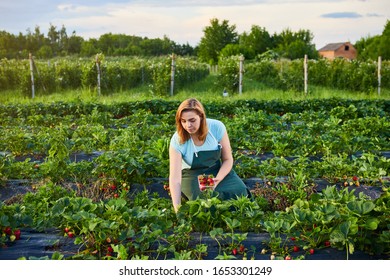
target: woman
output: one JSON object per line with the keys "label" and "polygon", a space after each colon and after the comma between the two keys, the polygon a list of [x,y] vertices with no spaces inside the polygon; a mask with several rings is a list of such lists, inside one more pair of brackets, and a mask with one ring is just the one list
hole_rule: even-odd
{"label": "woman", "polygon": [[169,184],[173,205],[176,213],[180,207],[182,194],[187,200],[195,200],[201,193],[197,176],[203,174],[212,174],[214,177],[214,185],[213,190],[219,193],[219,198],[224,199],[236,198],[238,196],[245,196],[249,194],[247,187],[237,175],[233,169],[233,159],[230,142],[225,126],[221,121],[206,118],[205,110],[202,105],[197,99],[192,98],[186,100],[181,103],[176,113],[176,124],[177,130],[172,137],[169,150],[170,164]]}

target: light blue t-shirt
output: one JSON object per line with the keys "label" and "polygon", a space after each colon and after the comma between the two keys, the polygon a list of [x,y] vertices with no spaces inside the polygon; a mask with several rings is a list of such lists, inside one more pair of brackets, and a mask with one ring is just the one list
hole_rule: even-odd
{"label": "light blue t-shirt", "polygon": [[192,163],[194,154],[196,152],[203,151],[218,150],[218,146],[226,130],[225,125],[221,121],[207,118],[206,121],[209,130],[205,140],[204,144],[200,146],[194,146],[192,139],[187,140],[184,144],[179,144],[179,137],[177,132],[175,132],[171,139],[170,144],[173,148],[182,154],[182,169],[189,169]]}

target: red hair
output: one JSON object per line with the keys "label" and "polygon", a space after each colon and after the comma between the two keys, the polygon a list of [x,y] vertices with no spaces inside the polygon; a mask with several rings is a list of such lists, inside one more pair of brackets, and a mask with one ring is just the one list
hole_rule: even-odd
{"label": "red hair", "polygon": [[198,137],[201,142],[206,138],[208,131],[206,120],[206,116],[204,108],[202,104],[195,98],[191,98],[184,101],[180,104],[176,113],[176,125],[180,144],[184,143],[190,139],[190,135],[182,126],[181,122],[182,112],[193,111],[200,117],[200,126],[198,132]]}

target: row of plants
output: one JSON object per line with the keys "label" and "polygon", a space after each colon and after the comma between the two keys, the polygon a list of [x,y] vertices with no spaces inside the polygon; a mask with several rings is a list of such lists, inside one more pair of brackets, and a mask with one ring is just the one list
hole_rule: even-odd
{"label": "row of plants", "polygon": [[[18,241],[23,235],[23,229],[29,227],[43,231],[49,228],[56,228],[59,235],[72,239],[79,249],[65,255],[60,250],[51,258],[87,259],[207,259],[210,244],[202,241],[202,236],[212,238],[218,245],[218,252],[213,258],[218,259],[254,259],[261,254],[272,259],[303,259],[321,249],[331,247],[345,251],[346,259],[357,250],[373,254],[389,254],[390,246],[390,194],[387,188],[381,197],[373,201],[362,195],[356,196],[352,190],[337,191],[335,187],[328,187],[321,192],[295,199],[283,211],[270,211],[267,199],[258,195],[253,199],[243,197],[236,200],[222,201],[214,194],[207,190],[202,198],[185,203],[177,214],[172,211],[171,200],[152,195],[146,191],[130,196],[123,188],[120,197],[96,200],[66,188],[49,183],[41,186],[34,192],[26,194],[21,200],[10,205],[0,203],[0,229],[3,233],[0,239],[0,245]],[[262,244],[244,245],[249,233],[263,233],[268,233],[270,238]],[[195,232],[201,235],[195,238]]]}
{"label": "row of plants", "polygon": [[[0,180],[2,188],[12,187],[12,179],[28,179],[32,187],[29,193],[0,203],[0,215],[1,245],[6,246],[22,239],[25,227],[41,231],[52,228],[73,241],[80,249],[68,256],[60,252],[52,258],[100,259],[205,259],[212,249],[201,237],[215,241],[218,247],[217,259],[244,258],[259,258],[259,254],[271,258],[303,258],[325,247],[344,250],[347,258],[357,250],[372,254],[389,254],[389,210],[388,173],[390,169],[389,148],[389,108],[384,100],[355,101],[333,99],[329,100],[309,100],[302,102],[267,102],[252,100],[204,102],[209,116],[222,120],[227,127],[234,153],[236,171],[242,179],[261,178],[261,183],[252,188],[253,199],[243,198],[230,201],[220,201],[215,193],[206,191],[200,200],[185,202],[176,216],[169,198],[169,186],[160,187],[165,196],[146,191],[139,193],[133,191],[139,186],[147,187],[155,178],[166,179],[169,175],[168,151],[170,138],[175,129],[174,116],[178,102],[157,100],[106,105],[101,104],[63,103],[20,105],[1,105],[0,132],[5,141],[0,144]],[[249,234],[267,233],[270,239],[263,244],[247,245]],[[381,194],[378,199],[354,192],[363,189],[373,189]],[[315,183],[318,178],[327,180],[329,186],[320,191]]]}
{"label": "row of plants", "polygon": [[[332,115],[316,114],[318,118],[314,118],[312,113],[286,114],[282,116],[275,114],[267,114],[261,111],[255,112],[244,109],[237,109],[241,112],[233,117],[220,117],[225,123],[235,140],[233,144],[236,150],[249,150],[258,154],[272,151],[276,156],[311,156],[343,153],[350,155],[359,152],[389,150],[388,135],[389,124],[388,118],[375,116],[353,119],[345,121]],[[0,150],[16,156],[27,155],[46,156],[57,148],[63,148],[68,153],[102,151],[123,149],[127,148],[128,140],[139,146],[144,138],[149,140],[142,143],[142,148],[141,152],[145,152],[145,146],[155,146],[160,144],[154,142],[169,137],[173,132],[174,127],[170,119],[172,115],[160,115],[160,119],[142,110],[130,117],[125,117],[119,120],[111,120],[109,115],[102,113],[94,113],[93,115],[101,118],[100,122],[92,123],[93,116],[82,118],[76,121],[73,117],[68,119],[69,122],[55,122],[58,118],[51,116],[35,116],[20,126],[2,126],[0,130],[4,136],[4,140],[0,145]],[[161,131],[160,138],[154,133]],[[42,122],[43,126],[35,125]],[[110,120],[105,123],[104,118]],[[62,146],[57,143],[61,142]]]}
{"label": "row of plants", "polygon": [[[135,112],[141,110],[145,110],[157,115],[166,114],[177,109],[181,101],[174,100],[158,99],[152,99],[145,101],[139,101],[125,102],[110,104],[78,101],[42,103],[36,102],[25,104],[0,104],[0,116],[1,126],[8,122],[12,123],[12,119],[17,118],[27,119],[37,115],[51,115],[60,117],[73,116],[76,118],[91,114],[95,111],[113,114],[114,118],[119,119],[125,116],[130,116]],[[330,111],[336,107],[345,107],[342,111],[344,117],[348,116],[348,107],[352,105],[357,108],[352,111],[352,116],[357,117],[364,117],[368,115],[374,115],[383,116],[390,113],[390,100],[384,99],[360,99],[328,98],[326,100],[322,99],[290,100],[258,100],[254,99],[232,100],[227,99],[223,100],[207,100],[204,104],[206,110],[209,114],[228,115],[237,108],[243,107],[253,111],[257,111],[261,110],[267,113],[277,114],[282,115],[286,113],[299,113],[305,111]]]}
{"label": "row of plants", "polygon": [[[170,91],[171,82],[172,60],[171,56],[146,59],[138,57],[106,58],[101,54],[97,55],[100,64],[101,76],[101,92],[106,93],[135,88],[143,85],[148,86],[153,96],[166,96]],[[378,67],[377,62],[371,61],[367,62],[341,59],[330,60],[326,59],[308,60],[308,85],[335,89],[366,92],[376,92],[379,85],[378,78]],[[34,73],[35,87],[39,94],[48,94],[65,90],[85,88],[95,90],[98,84],[97,77],[98,73],[95,59],[85,59],[68,58],[49,61],[39,60],[35,62]],[[245,63],[244,76],[253,79],[273,88],[303,92],[304,88],[303,58],[294,60],[262,60],[258,62]],[[31,92],[31,80],[30,65],[28,60],[13,60],[1,59],[0,64],[0,90],[21,90],[28,96]],[[209,68],[207,64],[201,63],[192,58],[176,56],[175,63],[175,90],[182,88],[190,83],[198,81],[209,75]],[[221,57],[218,66],[218,77],[215,87],[219,89],[225,89],[232,93],[237,92],[239,85],[239,55],[229,57]],[[383,61],[381,67],[381,87],[386,89],[390,88],[390,65],[388,61]]]}
{"label": "row of plants", "polygon": [[[317,86],[332,89],[345,90],[370,93],[371,92],[377,92],[379,84],[378,79],[378,63],[375,61],[364,61],[348,60],[341,58],[331,60],[323,58],[316,60],[309,60],[307,68],[308,81],[308,86]],[[304,91],[304,58],[293,60],[263,60],[256,62],[251,62],[245,63],[245,76],[260,82],[263,84],[272,88],[302,92]],[[222,57],[219,62],[218,84],[230,92],[237,92],[239,85],[239,56],[233,56],[231,57]],[[390,89],[390,64],[388,60],[381,63],[381,88]]]}
{"label": "row of plants", "polygon": [[[141,109],[119,119],[109,112],[99,112],[96,108],[88,115],[67,115],[37,114],[29,116],[4,119],[0,129],[4,140],[0,145],[1,161],[0,169],[3,181],[8,179],[56,177],[59,179],[71,177],[80,177],[87,169],[89,174],[105,173],[117,178],[139,180],[147,173],[150,177],[167,177],[169,139],[174,131],[173,111],[157,114]],[[226,115],[215,110],[210,114],[225,123],[231,137],[237,171],[241,177],[287,176],[291,174],[295,166],[299,166],[308,177],[340,178],[344,175],[378,179],[386,174],[390,161],[381,152],[390,150],[388,113],[384,112],[379,117],[380,109],[367,107],[364,111],[364,117],[360,117],[361,113],[353,104],[346,108],[339,106],[327,111],[275,114],[238,107],[231,111]],[[94,155],[89,161],[76,161],[79,154]],[[264,161],[261,156],[268,153],[274,156]],[[55,170],[61,165],[61,172]]]}
{"label": "row of plants", "polygon": [[[166,95],[170,92],[171,68],[172,60],[170,56],[164,57],[158,57],[151,59],[139,58],[141,57],[105,58],[102,54],[98,54],[96,59],[84,59],[71,58],[65,59],[56,59],[48,61],[38,60],[34,62],[34,85],[38,94],[45,95],[66,90],[81,89],[81,88],[92,89],[96,89],[98,84],[98,74],[97,61],[99,62],[100,76],[100,88],[102,93],[105,93],[130,89],[144,85],[149,87],[150,92],[155,95]],[[27,95],[31,95],[31,83],[30,62],[27,60],[12,60],[2,59],[0,62],[0,90],[20,90]],[[209,74],[208,66],[191,58],[178,56],[175,60],[175,91],[187,84],[200,80]]]}

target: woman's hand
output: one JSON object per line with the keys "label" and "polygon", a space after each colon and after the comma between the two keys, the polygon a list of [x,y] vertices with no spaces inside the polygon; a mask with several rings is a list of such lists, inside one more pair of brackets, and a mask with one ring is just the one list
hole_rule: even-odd
{"label": "woman's hand", "polygon": [[214,184],[212,188],[214,190],[215,190],[217,186],[220,182],[220,180],[216,177],[217,178],[213,178]]}

